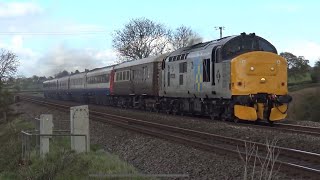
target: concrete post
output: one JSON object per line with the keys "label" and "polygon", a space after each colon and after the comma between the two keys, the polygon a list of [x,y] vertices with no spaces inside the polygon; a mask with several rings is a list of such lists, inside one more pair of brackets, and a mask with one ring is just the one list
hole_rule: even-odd
{"label": "concrete post", "polygon": [[[44,114],[40,115],[40,134],[52,134],[53,125],[52,120],[53,119],[51,114]],[[49,151],[49,140],[50,136],[40,136],[40,153],[41,157],[44,157]]]}
{"label": "concrete post", "polygon": [[70,125],[71,130],[71,134],[82,134],[87,136],[71,136],[71,149],[74,150],[79,153],[82,152],[89,152],[90,150],[90,145],[89,126],[89,112],[88,105],[82,105],[84,106],[79,106],[71,107],[70,110],[70,119],[71,127]]}

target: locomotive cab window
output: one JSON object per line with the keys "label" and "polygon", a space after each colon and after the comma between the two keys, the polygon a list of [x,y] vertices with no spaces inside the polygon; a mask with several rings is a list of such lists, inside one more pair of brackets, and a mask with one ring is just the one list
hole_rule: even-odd
{"label": "locomotive cab window", "polygon": [[235,57],[244,53],[255,51],[264,51],[271,52],[277,54],[277,52],[274,46],[270,43],[264,39],[260,37],[252,35],[243,35],[232,39],[223,46],[222,53],[222,59],[225,60],[231,59]]}

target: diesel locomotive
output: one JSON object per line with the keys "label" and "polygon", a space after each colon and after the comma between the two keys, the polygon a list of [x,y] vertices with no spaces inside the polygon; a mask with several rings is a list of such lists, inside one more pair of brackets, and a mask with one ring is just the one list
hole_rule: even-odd
{"label": "diesel locomotive", "polygon": [[176,114],[186,114],[184,113],[207,115],[214,119],[239,121],[237,120],[254,121],[264,120],[271,123],[285,118],[291,98],[288,94],[287,83],[287,63],[285,59],[277,54],[277,50],[271,43],[253,33],[249,34],[242,33],[238,35],[230,36],[207,42],[197,44],[179,49],[170,53],[122,63],[107,67],[95,69],[91,71],[56,79],[49,80],[44,82],[44,96],[48,98],[54,98],[68,100],[74,100],[121,107],[145,109]]}

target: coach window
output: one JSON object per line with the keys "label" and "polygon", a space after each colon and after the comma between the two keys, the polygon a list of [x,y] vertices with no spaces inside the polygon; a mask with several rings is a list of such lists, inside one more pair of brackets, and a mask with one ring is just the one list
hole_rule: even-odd
{"label": "coach window", "polygon": [[142,67],[143,69],[142,81],[143,80],[145,80],[146,76],[146,67]]}
{"label": "coach window", "polygon": [[170,66],[168,66],[167,79],[168,88],[170,85]]}
{"label": "coach window", "polygon": [[131,71],[126,71],[126,80],[130,80],[130,73],[129,72]]}
{"label": "coach window", "polygon": [[131,80],[134,80],[134,76],[135,70],[131,70]]}
{"label": "coach window", "polygon": [[149,74],[148,67],[146,66],[144,67],[143,68],[143,78],[145,81],[148,77],[149,79]]}
{"label": "coach window", "polygon": [[210,82],[210,59],[204,59],[203,62],[203,82]]}
{"label": "coach window", "polygon": [[109,83],[110,79],[110,74],[106,74],[106,83]]}

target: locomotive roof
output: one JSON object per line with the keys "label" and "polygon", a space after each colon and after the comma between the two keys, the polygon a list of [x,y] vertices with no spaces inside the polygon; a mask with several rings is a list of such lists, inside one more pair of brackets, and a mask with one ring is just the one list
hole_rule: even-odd
{"label": "locomotive roof", "polygon": [[200,43],[193,45],[181,48],[171,53],[170,56],[180,55],[181,54],[196,51],[198,50],[207,48],[207,47],[223,45],[230,40],[238,36],[239,35],[235,35],[233,36],[228,36],[218,39],[201,43]]}
{"label": "locomotive roof", "polygon": [[138,65],[143,64],[154,62],[161,62],[168,54],[167,52],[166,54],[162,54],[157,56],[149,57],[137,60],[134,60],[122,63],[114,66],[114,70],[119,69],[127,67],[134,66]]}

